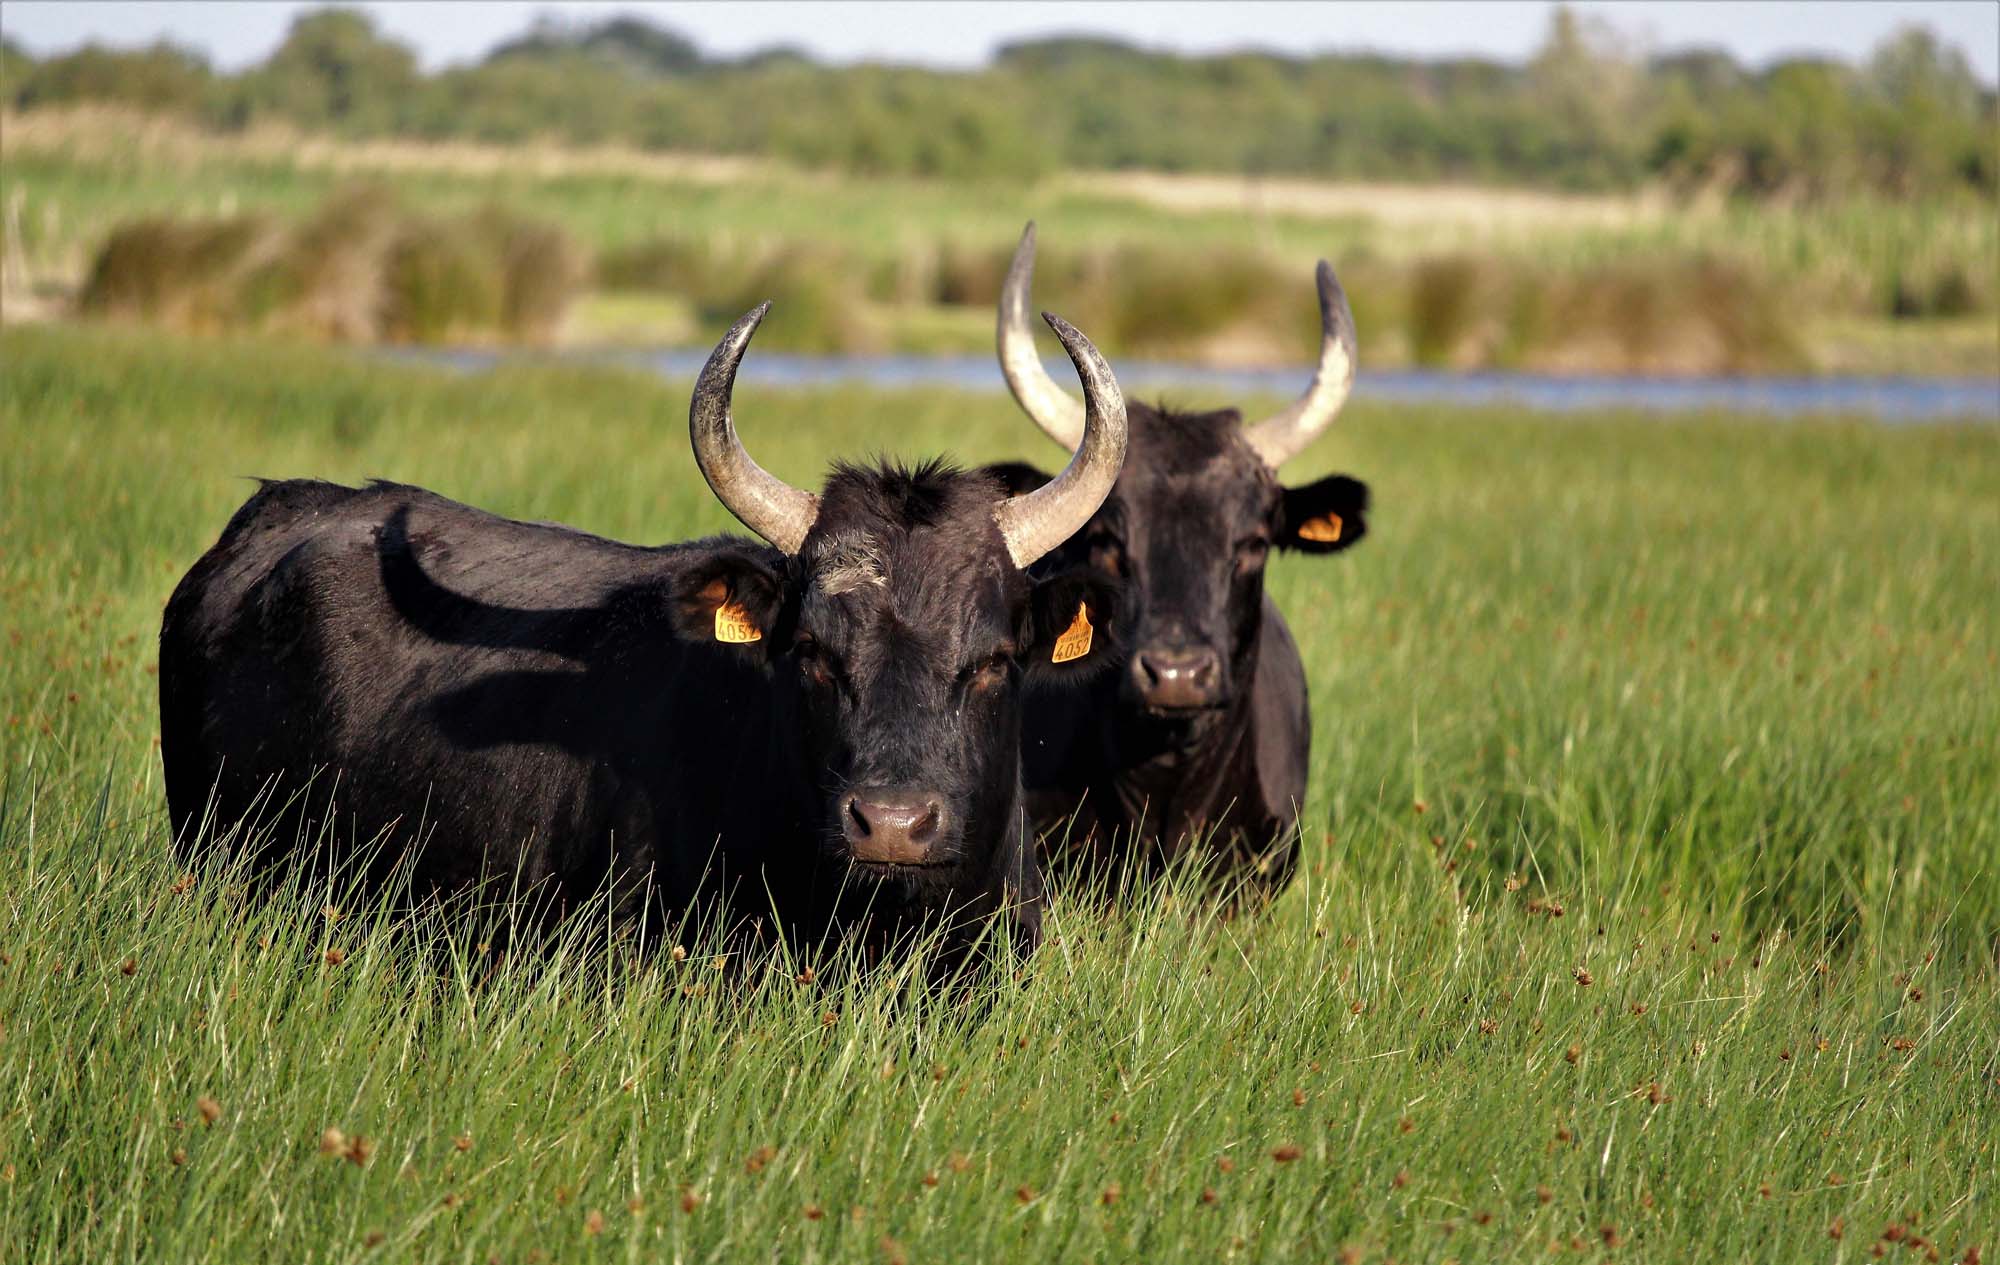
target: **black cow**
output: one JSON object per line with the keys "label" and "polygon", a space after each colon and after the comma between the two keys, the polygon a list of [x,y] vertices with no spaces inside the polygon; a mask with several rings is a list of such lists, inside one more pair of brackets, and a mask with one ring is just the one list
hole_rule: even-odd
{"label": "black cow", "polygon": [[[1331,423],[1352,386],[1355,343],[1352,314],[1331,269],[1322,261],[1316,270],[1323,338],[1318,373],[1306,394],[1281,414],[1246,428],[1237,409],[1192,414],[1133,403],[1129,455],[1114,490],[1088,524],[1039,568],[1115,576],[1125,585],[1121,624],[1134,649],[1124,672],[1103,676],[1084,691],[1039,703],[1029,711],[1024,766],[1031,815],[1050,840],[1101,878],[1136,860],[1143,873],[1169,863],[1202,838],[1217,877],[1269,894],[1282,890],[1295,868],[1298,814],[1306,783],[1310,725],[1304,668],[1285,622],[1264,591],[1264,571],[1272,548],[1317,554],[1346,550],[1366,533],[1367,487],[1340,475],[1295,488],[1281,486],[1275,471]],[[1084,411],[1044,371],[1025,320],[1036,238],[1030,222],[1015,255],[1000,301],[997,335],[1001,368],[1019,404],[1051,438],[1073,449],[1082,437]],[[1027,465],[994,467],[1015,489],[1039,486],[1049,477]]]}
{"label": "black cow", "polygon": [[716,909],[737,926],[758,918],[810,943],[825,932],[892,938],[930,918],[960,926],[999,912],[1023,948],[1038,938],[1042,881],[1023,816],[1019,763],[1023,678],[1085,674],[1112,652],[1102,635],[1083,649],[1079,611],[1101,631],[1116,608],[1115,584],[1076,574],[1034,580],[1025,569],[1077,529],[1102,502],[1122,461],[1127,429],[1112,373],[1081,333],[1050,316],[1090,399],[1085,442],[1063,475],[1043,489],[1011,499],[991,475],[944,466],[836,466],[817,498],[764,472],[741,447],[728,411],[737,365],[768,304],[738,322],[708,360],[694,391],[689,420],[697,462],[718,499],[771,546],[728,536],[648,549],[553,525],[506,520],[415,488],[379,482],[359,489],[303,480],[265,484],[179,584],[164,613],[160,665],[163,758],[172,824],[184,848],[236,824],[262,827],[264,871],[338,863],[380,833],[407,850],[377,865],[405,864],[421,890],[450,889],[490,876],[539,886],[561,908],[623,877],[622,909],[665,917]]}

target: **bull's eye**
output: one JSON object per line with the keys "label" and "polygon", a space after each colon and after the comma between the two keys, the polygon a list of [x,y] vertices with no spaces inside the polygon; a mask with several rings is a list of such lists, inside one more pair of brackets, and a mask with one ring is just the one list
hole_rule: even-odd
{"label": "bull's eye", "polygon": [[1239,572],[1247,573],[1262,566],[1268,554],[1270,542],[1268,537],[1260,535],[1245,538],[1236,544],[1234,553],[1236,566]]}
{"label": "bull's eye", "polygon": [[1090,533],[1085,540],[1092,564],[1110,573],[1117,574],[1121,571],[1123,560],[1123,542],[1112,532],[1100,529]]}
{"label": "bull's eye", "polygon": [[1013,662],[1011,655],[999,651],[965,673],[966,683],[973,689],[986,690],[1004,683],[1007,679]]}
{"label": "bull's eye", "polygon": [[815,684],[823,686],[832,683],[832,673],[818,642],[809,635],[801,633],[794,644],[794,655],[803,675]]}

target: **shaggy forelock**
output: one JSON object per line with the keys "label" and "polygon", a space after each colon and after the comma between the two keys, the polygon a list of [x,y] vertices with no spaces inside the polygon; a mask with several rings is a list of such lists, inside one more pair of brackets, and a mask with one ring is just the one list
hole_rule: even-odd
{"label": "shaggy forelock", "polygon": [[865,587],[881,587],[887,582],[885,554],[873,534],[861,531],[839,532],[825,540],[815,551],[813,561],[818,587],[829,596],[838,596],[854,592]]}

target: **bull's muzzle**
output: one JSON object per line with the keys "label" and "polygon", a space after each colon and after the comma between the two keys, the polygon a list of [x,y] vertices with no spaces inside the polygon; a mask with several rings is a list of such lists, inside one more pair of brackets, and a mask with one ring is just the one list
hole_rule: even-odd
{"label": "bull's muzzle", "polygon": [[939,863],[934,848],[945,832],[945,811],[941,799],[930,791],[864,788],[847,795],[842,806],[843,832],[850,854],[856,861],[878,865],[921,866]]}
{"label": "bull's muzzle", "polygon": [[1134,690],[1147,707],[1164,711],[1184,711],[1214,707],[1221,699],[1221,657],[1210,647],[1191,648],[1146,648],[1134,655],[1130,669]]}

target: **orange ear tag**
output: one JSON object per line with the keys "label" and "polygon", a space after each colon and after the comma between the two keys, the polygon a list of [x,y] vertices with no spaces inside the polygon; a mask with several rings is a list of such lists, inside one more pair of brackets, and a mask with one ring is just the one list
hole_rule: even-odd
{"label": "orange ear tag", "polygon": [[1297,534],[1301,539],[1319,543],[1333,543],[1339,541],[1342,535],[1343,521],[1338,514],[1329,512],[1323,515],[1307,520],[1298,527]]}
{"label": "orange ear tag", "polygon": [[1080,603],[1077,614],[1068,629],[1056,640],[1050,661],[1059,664],[1081,658],[1090,652],[1093,639],[1093,629],[1088,617],[1087,604]]}
{"label": "orange ear tag", "polygon": [[714,636],[716,641],[731,644],[745,644],[762,640],[762,632],[743,609],[732,601],[725,600],[716,607],[714,621]]}

